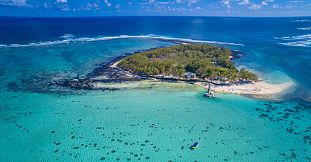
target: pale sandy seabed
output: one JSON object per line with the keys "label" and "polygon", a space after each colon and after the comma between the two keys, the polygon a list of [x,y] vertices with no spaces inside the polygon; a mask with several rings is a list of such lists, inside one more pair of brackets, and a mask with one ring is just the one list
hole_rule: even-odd
{"label": "pale sandy seabed", "polygon": [[166,82],[155,80],[144,80],[142,81],[133,81],[118,83],[101,83],[99,82],[94,84],[95,87],[105,89],[105,88],[114,89],[137,89],[142,88],[140,89],[153,88],[164,88],[168,89],[168,88],[172,90],[177,89],[197,90],[202,90],[202,87],[200,86],[189,84],[185,82],[179,81],[181,82]]}
{"label": "pale sandy seabed", "polygon": [[[243,95],[249,95],[256,98],[272,100],[281,100],[282,96],[295,90],[296,84],[293,82],[282,83],[276,84],[270,83],[263,81],[247,84],[219,85],[214,85],[213,88],[217,93],[227,93]],[[189,84],[185,82],[179,81],[181,82],[166,82],[155,80],[145,80],[143,81],[130,82],[116,83],[95,83],[94,87],[101,88],[110,88],[123,89],[146,88],[166,88],[177,89],[181,89],[203,90],[202,87],[205,89],[209,88],[203,83],[199,82],[193,84]]]}

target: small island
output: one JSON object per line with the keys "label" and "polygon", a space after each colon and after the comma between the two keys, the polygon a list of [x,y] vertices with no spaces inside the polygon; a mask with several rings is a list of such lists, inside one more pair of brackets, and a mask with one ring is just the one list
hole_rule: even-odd
{"label": "small island", "polygon": [[144,75],[161,79],[167,79],[169,78],[179,80],[204,81],[221,84],[228,83],[249,83],[258,81],[258,76],[244,68],[237,69],[231,59],[232,57],[232,51],[226,48],[204,44],[182,44],[174,46],[155,49],[138,53],[128,56],[117,62],[117,66],[122,69],[138,75]]}
{"label": "small island", "polygon": [[222,47],[204,44],[188,44],[183,43],[174,46],[150,49],[126,54],[118,57],[107,63],[104,63],[85,76],[80,76],[58,80],[52,80],[49,86],[64,87],[80,90],[117,90],[122,89],[151,87],[155,85],[164,85],[167,80],[172,85],[177,86],[173,83],[189,82],[209,90],[211,84],[213,87],[213,91],[223,93],[231,93],[245,95],[250,95],[259,98],[277,100],[284,94],[295,89],[295,82],[275,84],[270,83],[260,80],[257,75],[243,68],[237,69],[232,60],[241,57],[241,52],[232,50]]}

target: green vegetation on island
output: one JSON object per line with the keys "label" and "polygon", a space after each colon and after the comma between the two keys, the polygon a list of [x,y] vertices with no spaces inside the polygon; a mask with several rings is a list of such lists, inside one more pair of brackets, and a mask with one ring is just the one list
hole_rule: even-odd
{"label": "green vegetation on island", "polygon": [[186,44],[184,45],[178,45],[164,48],[160,48],[135,54],[130,56],[126,57],[119,62],[118,67],[128,70],[134,73],[147,75],[152,76],[161,76],[165,77],[168,76],[184,79],[215,80],[221,81],[236,82],[242,81],[244,82],[257,81],[258,79],[257,75],[248,71],[244,68],[238,70],[233,63],[230,58],[232,54],[231,50],[223,47],[219,47],[205,44]]}

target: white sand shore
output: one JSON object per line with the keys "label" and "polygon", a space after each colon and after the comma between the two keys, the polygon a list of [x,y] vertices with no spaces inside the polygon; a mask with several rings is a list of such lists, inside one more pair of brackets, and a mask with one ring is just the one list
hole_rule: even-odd
{"label": "white sand shore", "polygon": [[120,60],[118,61],[113,63],[110,67],[113,68],[118,68],[117,65],[122,61]]}
{"label": "white sand shore", "polygon": [[[275,84],[269,83],[262,81],[254,83],[246,84],[222,85],[216,85],[213,87],[216,92],[225,93],[229,93],[245,95],[250,95],[255,96],[259,98],[262,98],[275,100],[280,99],[282,95],[286,93],[294,90],[296,85],[294,82]],[[203,85],[200,82],[199,85]],[[203,87],[207,89],[207,86]]]}

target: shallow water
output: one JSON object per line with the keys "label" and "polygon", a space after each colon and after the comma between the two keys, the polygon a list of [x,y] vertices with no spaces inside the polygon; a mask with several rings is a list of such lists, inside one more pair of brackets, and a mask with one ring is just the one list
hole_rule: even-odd
{"label": "shallow water", "polygon": [[[265,28],[257,28],[243,34],[237,34],[239,23],[245,28],[249,22],[256,23],[251,19],[218,19],[187,18],[174,20],[176,24],[187,23],[182,27],[173,29],[169,20],[157,19],[158,25],[153,21],[143,29],[137,30],[131,27],[137,21],[122,20],[129,23],[129,27],[122,32],[117,28],[102,27],[110,31],[109,35],[128,34],[135,35],[146,34],[147,28],[156,34],[170,35],[176,38],[190,38],[232,43],[225,46],[245,52],[246,56],[235,61],[237,65],[249,67],[258,72],[269,82],[278,83],[293,81],[297,84],[300,91],[296,91],[285,101],[275,102],[253,99],[235,95],[218,94],[216,99],[208,99],[203,97],[204,90],[189,86],[142,88],[116,91],[80,91],[52,92],[41,84],[53,79],[86,74],[99,65],[125,53],[162,46],[168,46],[172,43],[149,38],[110,39],[98,41],[74,41],[67,43],[17,47],[0,47],[0,150],[1,154],[0,161],[142,161],[310,161],[311,139],[311,104],[300,99],[309,95],[310,72],[303,69],[310,67],[309,59],[310,47],[295,47],[278,44],[281,40],[273,38],[285,36],[289,33],[297,35],[307,31],[293,31],[300,25],[292,24],[290,19],[281,19]],[[0,34],[1,44],[27,44],[31,42],[60,40],[59,36],[70,33],[65,27],[55,31],[51,24],[46,27],[53,34],[46,36],[41,29],[37,36],[30,31],[23,31],[25,39],[21,41],[6,29],[6,34]],[[72,34],[77,38],[81,33],[83,25],[79,28],[73,28]],[[197,149],[190,151],[189,147],[198,140],[199,144]],[[232,26],[231,30],[224,31],[225,22],[230,22]],[[276,32],[276,27],[291,23],[284,29]],[[97,35],[101,31],[94,29],[92,34]],[[19,26],[12,25],[16,28],[28,28]],[[6,23],[11,24],[2,19],[0,23]]]}
{"label": "shallow water", "polygon": [[[109,161],[115,161],[119,158],[122,162],[130,159],[134,161],[149,159],[151,161],[204,161],[208,160],[219,161],[261,161],[286,160],[308,161],[310,153],[310,125],[310,112],[308,103],[299,105],[294,102],[283,102],[275,103],[260,101],[232,95],[219,95],[214,101],[202,97],[203,91],[179,89],[157,89],[133,90],[106,92],[90,92],[79,94],[61,95],[20,94],[16,96],[1,96],[1,133],[0,150],[4,161],[42,161],[79,161],[94,161],[102,159]],[[190,145],[195,141],[199,141],[199,147],[195,150],[189,150]]]}

